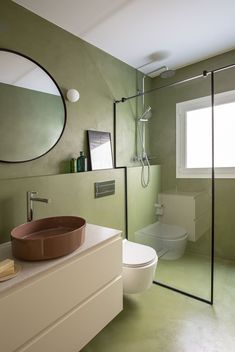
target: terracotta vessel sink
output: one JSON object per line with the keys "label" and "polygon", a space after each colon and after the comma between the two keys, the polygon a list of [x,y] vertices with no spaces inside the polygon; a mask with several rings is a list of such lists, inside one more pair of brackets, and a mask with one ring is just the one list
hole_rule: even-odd
{"label": "terracotta vessel sink", "polygon": [[59,216],[57,217],[45,218],[26,223],[18,226],[12,230],[11,234],[12,252],[14,257],[23,260],[32,261],[45,260],[60,257],[71,253],[84,243],[85,235],[85,228],[86,222],[83,218],[72,216]]}

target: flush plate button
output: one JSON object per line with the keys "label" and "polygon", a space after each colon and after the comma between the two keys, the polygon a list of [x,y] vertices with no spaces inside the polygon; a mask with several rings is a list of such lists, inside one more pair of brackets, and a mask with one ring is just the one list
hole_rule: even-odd
{"label": "flush plate button", "polygon": [[109,180],[111,181],[97,182],[94,184],[95,188],[95,198],[98,198],[106,196],[115,194],[115,180]]}

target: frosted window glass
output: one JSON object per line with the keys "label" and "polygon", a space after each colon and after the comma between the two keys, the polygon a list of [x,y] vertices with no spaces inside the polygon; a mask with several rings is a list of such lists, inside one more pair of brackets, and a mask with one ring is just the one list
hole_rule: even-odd
{"label": "frosted window glass", "polygon": [[186,123],[186,168],[206,168],[211,167],[212,161],[212,133],[211,112],[211,108],[204,108],[187,112]]}
{"label": "frosted window glass", "polygon": [[[186,168],[210,168],[212,165],[212,130],[211,107],[207,108],[199,109],[187,112],[186,119]],[[235,103],[229,103],[227,104],[217,105],[214,109],[214,159],[215,167],[235,167]]]}
{"label": "frosted window glass", "polygon": [[215,167],[235,167],[235,107],[235,102],[227,104],[219,105],[215,107],[215,137],[214,135],[215,141]]}

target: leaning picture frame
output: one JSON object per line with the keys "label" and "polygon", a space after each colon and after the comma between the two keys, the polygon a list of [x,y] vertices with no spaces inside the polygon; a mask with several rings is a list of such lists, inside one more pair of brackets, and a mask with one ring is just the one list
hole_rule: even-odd
{"label": "leaning picture frame", "polygon": [[92,130],[88,130],[87,133],[88,139],[88,143],[90,159],[90,166],[91,170],[94,170],[109,169],[113,168],[113,158],[112,153],[111,138],[111,134],[108,132],[96,131]]}

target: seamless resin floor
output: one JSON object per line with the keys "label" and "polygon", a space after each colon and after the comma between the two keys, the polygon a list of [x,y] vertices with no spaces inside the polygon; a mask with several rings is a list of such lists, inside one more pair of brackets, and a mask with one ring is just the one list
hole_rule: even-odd
{"label": "seamless resin floor", "polygon": [[167,260],[159,259],[155,277],[156,281],[167,285],[202,298],[210,301],[211,281],[211,257],[190,253],[185,253],[184,256],[179,259],[175,260]]}
{"label": "seamless resin floor", "polygon": [[194,300],[183,295],[155,285],[150,289],[143,293],[134,295],[126,295],[124,298],[124,310],[90,342],[87,346],[82,349],[82,352],[172,352],[231,352],[235,351],[235,264],[221,261],[215,265],[215,300],[213,308],[207,304]]}

